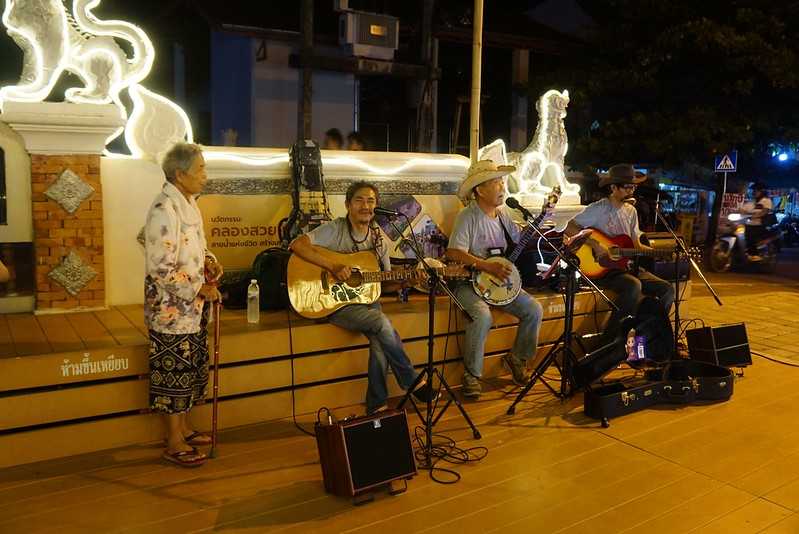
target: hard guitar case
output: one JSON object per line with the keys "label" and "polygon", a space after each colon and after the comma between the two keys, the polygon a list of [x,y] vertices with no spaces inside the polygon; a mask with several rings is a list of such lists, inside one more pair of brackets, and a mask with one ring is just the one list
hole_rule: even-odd
{"label": "hard guitar case", "polygon": [[631,380],[617,381],[606,383],[593,384],[585,390],[584,399],[584,413],[591,418],[601,420],[603,426],[607,427],[610,419],[638,411],[660,403],[664,402],[664,389],[665,383],[661,381],[652,381],[645,378],[636,378]]}
{"label": "hard guitar case", "polygon": [[664,368],[661,378],[664,383],[664,400],[671,403],[686,404],[698,401],[726,401],[732,396],[734,384],[734,374],[729,368],[696,360],[685,359],[670,361]]}

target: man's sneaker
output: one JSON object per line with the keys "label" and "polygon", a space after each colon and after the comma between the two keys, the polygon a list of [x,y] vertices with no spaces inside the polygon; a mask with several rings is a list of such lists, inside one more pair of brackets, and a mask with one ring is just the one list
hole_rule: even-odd
{"label": "man's sneaker", "polygon": [[476,399],[480,397],[481,393],[481,386],[479,380],[468,372],[465,372],[462,379],[462,387],[461,392],[464,397],[469,398]]}
{"label": "man's sneaker", "polygon": [[428,399],[432,402],[436,401],[441,393],[437,390],[432,388],[430,384],[424,383],[418,387],[411,393],[418,401],[423,403],[427,403]]}
{"label": "man's sneaker", "polygon": [[522,386],[526,385],[529,379],[529,375],[527,373],[525,362],[519,360],[509,353],[502,356],[502,365],[511,373],[513,382],[517,385]]}

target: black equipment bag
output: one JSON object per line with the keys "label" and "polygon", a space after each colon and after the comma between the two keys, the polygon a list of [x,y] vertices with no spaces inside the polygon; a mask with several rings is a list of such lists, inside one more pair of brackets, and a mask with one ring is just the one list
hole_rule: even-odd
{"label": "black equipment bag", "polygon": [[586,387],[614,369],[627,359],[627,337],[631,329],[635,328],[635,335],[645,337],[647,359],[662,363],[672,360],[674,353],[673,331],[667,313],[658,299],[650,296],[644,296],[638,305],[636,317],[624,319],[617,332],[609,333],[603,338],[606,344],[595,348],[575,365],[573,371],[573,384],[578,389]]}
{"label": "black equipment bag", "polygon": [[289,304],[286,281],[286,269],[291,252],[283,248],[273,247],[260,252],[253,261],[253,278],[257,279],[260,290],[260,310],[268,310],[287,309]]}
{"label": "black equipment bag", "polygon": [[575,389],[584,389],[600,378],[614,369],[626,359],[626,350],[623,337],[616,337],[606,344],[596,348],[575,363],[572,369],[572,382]]}
{"label": "black equipment bag", "polygon": [[663,402],[664,388],[665,384],[660,381],[651,381],[644,379],[636,379],[625,381],[616,381],[605,384],[595,384],[586,390],[584,397],[584,413],[591,418],[603,420],[603,424],[610,419],[638,411]]}
{"label": "black equipment bag", "polygon": [[725,401],[729,399],[733,393],[734,376],[732,371],[725,367],[696,360],[685,359],[671,361],[664,367],[662,377],[664,384],[664,401],[679,404],[687,404],[698,400]]}
{"label": "black equipment bag", "polygon": [[252,271],[232,274],[226,272],[223,277],[219,289],[223,299],[223,304],[226,309],[246,309],[247,305],[247,292],[249,284],[254,277]]}
{"label": "black equipment bag", "polygon": [[636,331],[636,336],[644,336],[646,340],[646,358],[658,362],[666,362],[674,358],[674,336],[672,326],[667,313],[658,298],[644,295],[638,306],[633,327]]}
{"label": "black equipment bag", "polygon": [[[539,238],[534,237],[523,252],[518,257],[515,264],[519,271],[523,287],[537,288],[554,287],[560,282],[557,273],[546,280],[542,279],[538,270],[538,263],[542,262],[550,265],[555,262],[559,261],[556,255],[550,248],[548,244],[544,243],[538,244]],[[554,246],[560,247],[562,242],[562,234],[558,234],[550,233],[548,237]]]}
{"label": "black equipment bag", "polygon": [[627,336],[631,329],[637,327],[637,318],[626,317],[615,332],[606,331],[596,346],[592,347],[590,351],[573,366],[572,373],[573,386],[577,389],[585,388],[611,371],[627,359],[627,350],[626,346]]}

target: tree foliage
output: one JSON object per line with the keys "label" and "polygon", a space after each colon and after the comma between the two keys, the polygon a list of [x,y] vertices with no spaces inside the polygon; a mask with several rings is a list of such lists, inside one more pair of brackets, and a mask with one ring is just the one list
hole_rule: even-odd
{"label": "tree foliage", "polygon": [[715,154],[737,147],[741,161],[755,172],[767,171],[770,147],[794,145],[799,141],[799,2],[724,1],[659,0],[586,0],[580,3],[598,25],[579,57],[564,61],[554,72],[544,73],[531,82],[531,91],[538,95],[544,87],[568,87],[571,94],[569,129],[572,161],[578,164],[596,164],[623,160],[651,162],[669,168],[688,162],[709,165]]}

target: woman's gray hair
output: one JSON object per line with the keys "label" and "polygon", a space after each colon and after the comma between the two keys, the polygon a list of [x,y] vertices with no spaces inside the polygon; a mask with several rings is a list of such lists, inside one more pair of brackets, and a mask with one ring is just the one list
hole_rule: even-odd
{"label": "woman's gray hair", "polygon": [[166,153],[162,161],[162,169],[168,182],[173,182],[176,177],[176,171],[188,172],[192,165],[196,157],[202,153],[202,148],[198,144],[182,142],[178,142],[171,147]]}

